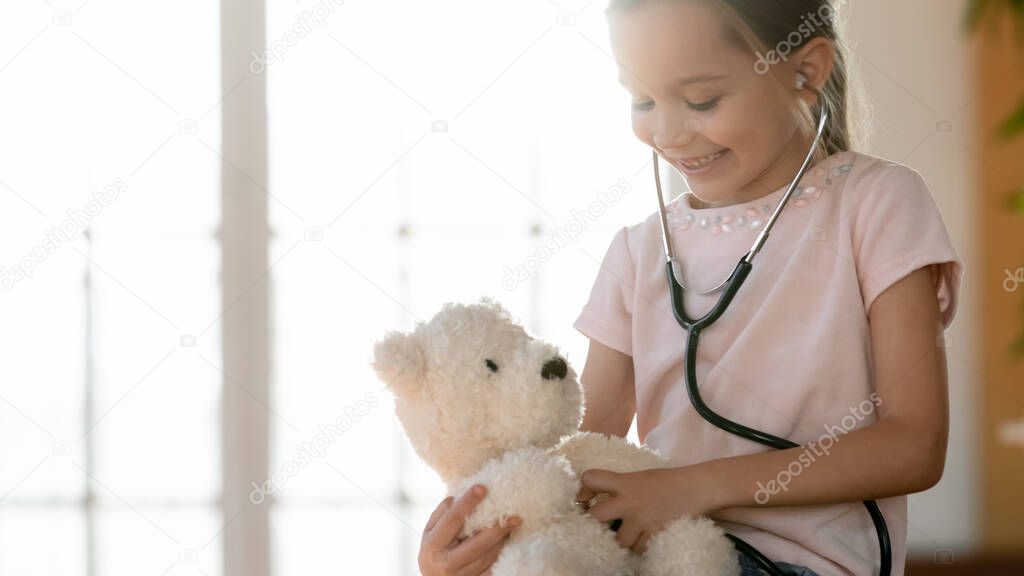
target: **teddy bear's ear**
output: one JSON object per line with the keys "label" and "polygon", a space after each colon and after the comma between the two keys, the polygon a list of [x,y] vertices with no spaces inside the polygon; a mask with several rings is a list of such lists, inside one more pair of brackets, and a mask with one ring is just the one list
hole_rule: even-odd
{"label": "teddy bear's ear", "polygon": [[405,333],[397,331],[389,331],[384,338],[375,344],[374,353],[374,359],[371,365],[381,379],[395,395],[406,395],[420,385],[426,369],[423,351],[415,333]]}
{"label": "teddy bear's ear", "polygon": [[495,310],[499,315],[508,316],[509,312],[500,301],[490,296],[485,295],[478,298],[477,303]]}

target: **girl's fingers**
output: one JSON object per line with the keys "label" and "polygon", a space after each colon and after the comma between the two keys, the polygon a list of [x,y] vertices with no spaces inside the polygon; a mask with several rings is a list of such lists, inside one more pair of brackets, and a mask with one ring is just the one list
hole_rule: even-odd
{"label": "girl's fingers", "polygon": [[592,491],[584,486],[579,491],[576,496],[576,501],[579,503],[584,503],[588,502],[593,499],[596,494]]}
{"label": "girl's fingers", "polygon": [[508,532],[503,532],[501,537],[488,548],[484,550],[482,554],[461,568],[456,572],[457,576],[479,576],[491,572],[491,567],[498,557],[505,544],[508,542]]}
{"label": "girl's fingers", "polygon": [[495,524],[476,533],[453,549],[448,553],[454,566],[458,566],[471,564],[504,539],[514,528],[520,524],[517,519],[508,521],[505,526]]}
{"label": "girl's fingers", "polygon": [[585,490],[591,494],[590,498],[597,493],[607,493],[615,496],[618,493],[616,480],[617,474],[608,470],[596,469],[588,469],[583,472],[580,477],[582,488],[581,493]]}
{"label": "girl's fingers", "polygon": [[435,527],[429,534],[428,539],[433,548],[446,548],[453,544],[456,537],[463,528],[465,520],[486,495],[486,489],[482,490],[484,494],[477,494],[474,485],[457,499],[456,499],[438,521]]}
{"label": "girl's fingers", "polygon": [[633,548],[641,534],[641,529],[635,526],[636,522],[623,522],[618,531],[616,537],[620,546],[624,548]]}
{"label": "girl's fingers", "polygon": [[642,530],[635,544],[631,548],[632,551],[637,554],[644,554],[646,550],[647,543],[650,539],[650,535],[643,531]]}
{"label": "girl's fingers", "polygon": [[581,487],[577,493],[576,498],[576,502],[582,504],[586,507],[588,503],[596,497],[603,494],[611,496],[617,495],[618,491],[617,484],[617,474],[608,470],[598,469],[587,469],[580,475]]}
{"label": "girl's fingers", "polygon": [[454,499],[453,497],[449,496],[440,502],[433,512],[425,525],[424,532],[428,532],[434,528],[438,521],[448,509],[451,505]]}
{"label": "girl's fingers", "polygon": [[622,518],[622,512],[621,507],[617,498],[607,498],[609,499],[599,501],[593,505],[587,510],[587,514],[603,523],[610,523],[617,518]]}

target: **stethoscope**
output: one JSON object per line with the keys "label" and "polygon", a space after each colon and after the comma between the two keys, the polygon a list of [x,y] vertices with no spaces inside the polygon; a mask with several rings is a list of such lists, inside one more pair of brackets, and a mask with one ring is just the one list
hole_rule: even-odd
{"label": "stethoscope", "polygon": [[[719,415],[703,402],[696,381],[696,359],[700,332],[714,323],[723,314],[751,271],[753,260],[761,249],[783,208],[808,168],[821,139],[829,116],[824,106],[820,104],[821,110],[815,138],[802,165],[770,217],[746,254],[740,259],[731,275],[717,286],[703,292],[690,291],[701,295],[722,292],[714,306],[702,317],[694,319],[687,314],[684,303],[684,290],[689,290],[682,278],[682,269],[676,259],[668,225],[660,178],[658,152],[653,150],[653,162],[666,257],[666,271],[674,316],[678,323],[688,332],[684,350],[685,362],[685,381],[691,403],[700,415],[715,426],[738,436],[778,449],[798,447],[797,443],[746,426]],[[881,560],[880,575],[889,576],[891,569],[891,545],[885,521],[874,500],[863,501],[877,530]],[[748,556],[771,576],[784,576],[783,572],[766,556],[744,541],[731,534],[727,535],[739,552]],[[807,79],[797,74],[797,89],[804,89]],[[808,87],[818,94],[818,103],[823,103],[822,94],[815,87]]]}

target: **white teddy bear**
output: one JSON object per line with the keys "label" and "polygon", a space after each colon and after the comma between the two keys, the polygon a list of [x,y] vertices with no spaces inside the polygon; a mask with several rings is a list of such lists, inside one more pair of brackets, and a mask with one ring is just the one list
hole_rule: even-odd
{"label": "white teddy bear", "polygon": [[529,335],[496,300],[486,297],[473,304],[447,303],[429,322],[419,322],[411,333],[391,331],[375,345],[373,368],[396,397],[395,411],[417,454],[441,476],[450,494],[457,497],[474,484],[486,485],[488,494],[466,521],[461,536],[466,538],[482,528],[518,515],[523,523],[513,531],[492,568],[494,576],[731,576],[739,573],[737,553],[720,528],[706,518],[676,520],[649,540],[642,557],[619,545],[610,527],[587,515],[575,501],[582,471],[595,467],[620,473],[668,466],[667,461],[652,450],[633,445],[619,437],[579,432],[583,411],[582,386],[558,349]]}

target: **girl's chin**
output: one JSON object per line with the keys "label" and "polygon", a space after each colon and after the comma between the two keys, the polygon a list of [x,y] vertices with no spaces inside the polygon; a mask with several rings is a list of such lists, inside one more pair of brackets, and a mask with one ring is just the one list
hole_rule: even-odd
{"label": "girl's chin", "polygon": [[720,207],[732,203],[726,194],[719,194],[714,191],[698,190],[693,190],[690,202],[694,208],[700,209]]}

